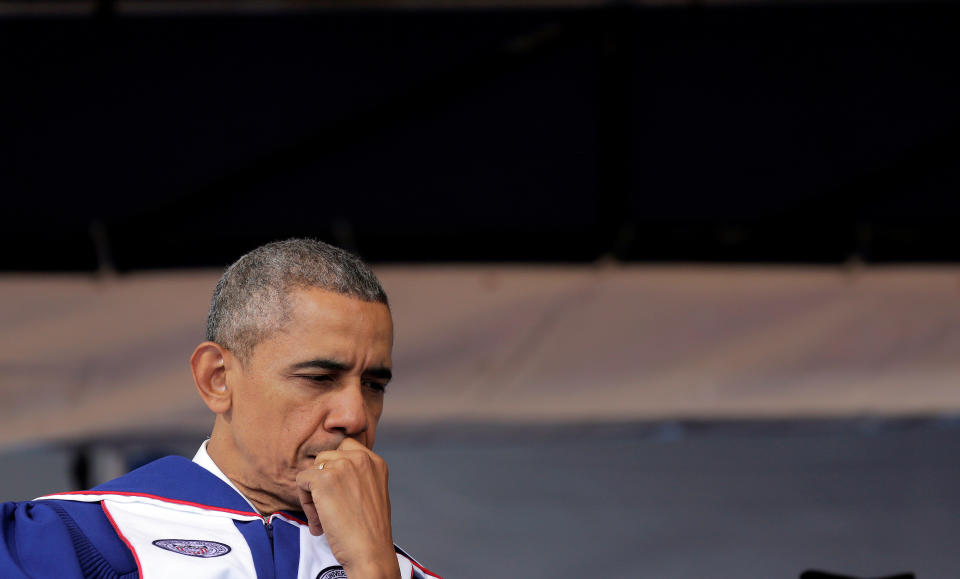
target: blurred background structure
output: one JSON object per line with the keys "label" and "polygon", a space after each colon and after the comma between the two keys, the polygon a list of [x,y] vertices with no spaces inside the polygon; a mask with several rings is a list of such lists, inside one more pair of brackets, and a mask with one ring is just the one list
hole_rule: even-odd
{"label": "blurred background structure", "polygon": [[377,447],[390,463],[397,540],[447,578],[524,577],[794,578],[809,567],[873,577],[911,569],[922,579],[957,576],[954,538],[960,535],[960,308],[960,106],[960,4],[899,2],[361,0],[356,2],[0,1],[1,128],[0,133],[0,500],[26,499],[52,491],[90,486],[169,451],[192,455],[213,422],[193,390],[186,359],[202,337],[208,300],[222,267],[262,242],[293,236],[313,236],[352,250],[373,263],[391,297],[396,323],[395,375]]}

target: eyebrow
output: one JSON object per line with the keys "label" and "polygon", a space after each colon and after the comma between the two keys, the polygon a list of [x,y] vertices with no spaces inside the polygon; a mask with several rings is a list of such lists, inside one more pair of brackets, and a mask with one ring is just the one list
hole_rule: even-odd
{"label": "eyebrow", "polygon": [[348,369],[347,365],[343,363],[327,359],[314,359],[294,364],[290,368],[291,370],[314,369],[321,369],[333,371],[344,371]]}
{"label": "eyebrow", "polygon": [[[290,367],[291,371],[310,369],[321,369],[331,371],[338,371],[343,372],[349,369],[348,365],[334,360],[326,359],[313,359],[307,361],[296,363]],[[379,366],[366,369],[363,374],[369,376],[389,381],[392,377],[392,372],[390,368]]]}
{"label": "eyebrow", "polygon": [[380,366],[369,368],[363,374],[373,377],[389,381],[392,377],[392,373],[391,369]]}

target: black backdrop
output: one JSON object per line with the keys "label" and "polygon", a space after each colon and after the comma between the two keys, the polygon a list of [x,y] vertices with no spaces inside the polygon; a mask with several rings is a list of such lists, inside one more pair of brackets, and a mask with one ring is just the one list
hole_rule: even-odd
{"label": "black backdrop", "polygon": [[90,270],[104,264],[122,270],[159,267],[222,265],[261,241],[292,235],[314,235],[352,248],[373,261],[472,260],[590,261],[594,259],[817,262],[954,261],[960,257],[954,223],[960,211],[959,4],[855,3],[727,6],[628,7],[504,10],[332,10],[304,12],[3,16],[0,21],[3,128],[0,134],[0,269]]}

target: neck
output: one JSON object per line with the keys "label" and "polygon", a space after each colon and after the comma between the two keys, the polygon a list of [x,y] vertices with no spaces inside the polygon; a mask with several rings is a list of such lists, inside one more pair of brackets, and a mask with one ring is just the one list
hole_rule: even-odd
{"label": "neck", "polygon": [[229,458],[234,455],[224,448],[223,437],[218,437],[213,434],[207,444],[206,449],[209,457],[215,465],[231,484],[255,509],[261,516],[267,516],[282,510],[296,511],[300,510],[299,504],[293,505],[279,496],[261,488],[247,483],[239,468]]}
{"label": "neck", "polygon": [[268,516],[274,513],[285,510],[290,511],[298,511],[300,507],[292,507],[277,496],[266,492],[262,490],[244,486],[242,483],[231,479],[238,491],[256,508],[257,512],[263,516]]}

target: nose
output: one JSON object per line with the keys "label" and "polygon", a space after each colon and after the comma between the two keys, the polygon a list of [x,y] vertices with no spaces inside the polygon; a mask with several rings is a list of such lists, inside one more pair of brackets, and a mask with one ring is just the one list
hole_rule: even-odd
{"label": "nose", "polygon": [[366,431],[368,427],[368,414],[361,384],[358,379],[357,382],[349,381],[330,394],[331,398],[329,402],[328,412],[323,425],[328,432],[338,431],[347,436],[355,436]]}

